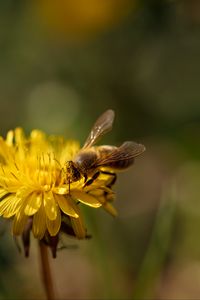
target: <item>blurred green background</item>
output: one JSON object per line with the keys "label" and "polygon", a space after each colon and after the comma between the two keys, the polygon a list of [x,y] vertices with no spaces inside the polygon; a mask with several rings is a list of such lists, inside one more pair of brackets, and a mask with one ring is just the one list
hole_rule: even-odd
{"label": "blurred green background", "polygon": [[[78,139],[83,143],[93,123],[102,112],[109,108],[115,109],[116,117],[113,131],[102,139],[102,143],[118,145],[125,140],[133,140],[144,144],[147,150],[128,171],[120,174],[115,188],[116,194],[115,206],[118,210],[120,216],[115,219],[102,210],[85,209],[86,222],[93,239],[85,241],[63,239],[66,245],[78,245],[77,250],[67,249],[59,250],[57,259],[52,261],[55,283],[58,294],[62,299],[200,299],[200,93],[200,0],[195,0],[44,0],[0,0],[0,123],[1,135],[5,136],[7,131],[21,125],[28,134],[32,128],[39,128],[50,134],[61,134],[68,138]],[[9,224],[1,219],[0,284],[0,299],[44,299],[45,295],[39,273],[37,242],[32,239],[31,252],[28,259],[18,252],[10,234]]]}

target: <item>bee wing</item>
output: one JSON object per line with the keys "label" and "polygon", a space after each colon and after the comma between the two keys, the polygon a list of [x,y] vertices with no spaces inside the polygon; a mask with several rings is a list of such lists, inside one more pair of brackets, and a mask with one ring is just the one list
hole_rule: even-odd
{"label": "bee wing", "polygon": [[85,142],[83,149],[90,147],[96,143],[99,138],[112,129],[112,125],[114,120],[114,117],[115,115],[113,110],[109,109],[110,110],[105,111],[96,121],[92,128],[90,133]]}
{"label": "bee wing", "polygon": [[120,147],[116,147],[108,153],[103,157],[98,159],[96,163],[97,166],[103,166],[108,165],[112,163],[127,160],[132,159],[138,156],[144,152],[145,150],[145,146],[141,144],[136,143],[131,141],[125,141]]}

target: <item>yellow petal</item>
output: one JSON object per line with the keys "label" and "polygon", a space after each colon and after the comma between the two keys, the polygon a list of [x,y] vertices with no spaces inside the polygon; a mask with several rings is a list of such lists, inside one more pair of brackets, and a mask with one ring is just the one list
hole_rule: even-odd
{"label": "yellow petal", "polygon": [[13,159],[12,154],[13,154],[12,151],[13,149],[10,148],[3,139],[4,138],[0,137],[0,148],[1,162],[6,162],[7,164],[12,157]]}
{"label": "yellow petal", "polygon": [[9,218],[16,214],[19,206],[21,204],[22,200],[21,198],[15,197],[12,193],[5,198],[5,199],[0,202],[0,215],[2,215],[6,218]]}
{"label": "yellow petal", "polygon": [[20,144],[24,142],[25,141],[24,132],[22,128],[19,127],[15,129],[15,140],[17,144]]}
{"label": "yellow petal", "polygon": [[59,232],[61,224],[61,215],[60,210],[61,209],[57,208],[57,216],[55,220],[50,220],[47,216],[46,218],[46,222],[47,228],[51,236],[55,236]]}
{"label": "yellow petal", "polygon": [[66,196],[60,195],[53,194],[61,210],[66,214],[75,218],[78,218],[77,210],[76,205],[69,195],[64,195]]}
{"label": "yellow petal", "polygon": [[113,205],[109,203],[105,203],[103,206],[104,209],[113,216],[116,217],[118,215],[117,211]]}
{"label": "yellow petal", "polygon": [[[106,194],[103,194],[98,196],[97,194],[96,197],[97,197],[99,201],[102,205],[108,202],[113,202],[115,198],[115,194],[113,193],[109,193],[105,195]],[[94,195],[95,197],[95,194]]]}
{"label": "yellow petal", "polygon": [[80,210],[77,206],[78,211],[79,209],[78,215],[79,213],[79,218],[70,218],[73,229],[75,234],[77,238],[82,239],[84,239],[86,236],[86,231],[83,220],[81,214]]}
{"label": "yellow petal", "polygon": [[37,213],[34,214],[33,219],[33,224],[32,231],[35,238],[42,239],[45,233],[46,229],[46,219],[45,212],[43,204],[42,204],[39,209]]}
{"label": "yellow petal", "polygon": [[105,186],[100,186],[102,187],[91,189],[92,190],[86,189],[84,189],[85,193],[87,191],[89,191],[90,195],[94,195],[92,196],[97,197],[105,194],[103,193],[105,192],[110,195],[114,195],[115,193],[109,188]]}
{"label": "yellow petal", "polygon": [[28,219],[28,215],[27,217],[22,210],[19,210],[17,214],[16,214],[13,222],[13,226],[12,229],[13,235],[18,235],[22,234],[23,231]]}
{"label": "yellow petal", "polygon": [[0,189],[0,198],[4,197],[5,195],[9,193],[8,191],[4,189]]}
{"label": "yellow petal", "polygon": [[24,213],[29,216],[30,216],[36,213],[40,207],[42,202],[43,196],[43,195],[41,192],[40,194],[32,193],[31,195],[27,197],[27,203],[25,207]]}
{"label": "yellow petal", "polygon": [[61,195],[67,194],[69,191],[69,187],[67,186],[62,186],[60,187],[55,187],[53,190],[54,193]]}
{"label": "yellow petal", "polygon": [[22,186],[23,187],[18,188],[17,193],[16,191],[16,196],[20,198],[24,198],[23,199],[28,197],[31,193],[32,192],[30,188]]}
{"label": "yellow petal", "polygon": [[57,216],[57,209],[56,205],[57,205],[55,200],[53,196],[53,194],[50,190],[49,192],[45,192],[44,195],[44,205],[45,211],[47,215],[47,217],[51,220],[55,220]]}
{"label": "yellow petal", "polygon": [[97,208],[101,206],[102,205],[96,198],[89,194],[81,191],[76,190],[72,190],[74,191],[71,191],[72,198],[73,198],[85,204],[94,208]]}
{"label": "yellow petal", "polygon": [[20,160],[22,161],[24,160],[26,156],[25,145],[25,140],[24,133],[22,128],[16,128],[15,131],[15,141],[18,147],[17,155]]}
{"label": "yellow petal", "polygon": [[53,191],[55,194],[64,195],[69,193],[69,186],[63,186],[59,187],[55,187],[53,190]]}
{"label": "yellow petal", "polygon": [[8,146],[12,146],[13,144],[14,133],[13,130],[9,130],[11,131],[8,131],[6,138],[6,143]]}

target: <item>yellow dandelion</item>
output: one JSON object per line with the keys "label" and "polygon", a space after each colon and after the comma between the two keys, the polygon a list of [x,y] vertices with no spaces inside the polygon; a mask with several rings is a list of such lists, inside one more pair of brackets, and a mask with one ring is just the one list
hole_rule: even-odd
{"label": "yellow dandelion", "polygon": [[145,151],[145,147],[141,144],[130,141],[126,141],[120,147],[112,146],[94,146],[99,138],[106,133],[111,130],[114,119],[114,110],[107,110],[97,119],[92,128],[86,141],[81,149],[78,142],[66,140],[62,137],[54,136],[48,136],[40,130],[33,130],[27,138],[22,129],[17,127],[14,131],[8,131],[6,139],[0,138],[0,216],[13,219],[12,228],[13,236],[20,236],[21,234],[26,256],[29,252],[30,234],[31,230],[34,237],[45,242],[52,250],[53,256],[55,257],[60,232],[82,239],[87,238],[88,236],[81,213],[81,204],[96,208],[102,207],[115,217],[118,214],[112,204],[114,197],[112,189],[116,179],[116,172],[125,169],[133,164],[135,157],[141,154]]}
{"label": "yellow dandelion", "polygon": [[145,147],[132,141],[123,142],[119,147],[106,145],[96,146],[97,141],[106,133],[111,130],[114,119],[114,110],[107,110],[95,122],[82,148],[76,140],[66,140],[62,137],[56,136],[48,136],[40,130],[33,130],[27,138],[22,129],[17,128],[8,132],[6,138],[0,137],[0,216],[12,220],[12,230],[13,236],[21,236],[24,248],[25,255],[29,256],[30,238],[30,232],[39,242],[42,276],[46,294],[48,299],[56,299],[48,258],[47,246],[51,248],[53,257],[56,257],[57,248],[61,232],[79,239],[89,238],[81,212],[81,206],[86,205],[92,208],[102,207],[113,216],[118,215],[112,204],[114,197],[112,188],[116,180],[116,173],[132,165],[136,157],[145,151]]}
{"label": "yellow dandelion", "polygon": [[1,137],[0,142],[0,215],[6,218],[13,218],[13,224],[12,229],[13,235],[21,235],[26,229],[31,219],[31,229],[35,238],[42,239],[47,232],[50,236],[56,236],[62,228],[67,228],[72,231],[74,236],[81,239],[86,237],[86,229],[81,214],[79,202],[94,208],[98,208],[102,206],[112,214],[116,214],[115,210],[110,203],[113,199],[113,191],[108,187],[109,176],[103,175],[98,178],[93,184],[85,186],[84,177],[76,182],[70,183],[70,189],[66,177],[65,167],[66,161],[71,161],[80,148],[78,142],[74,141],[66,141],[61,137],[47,136],[41,131],[37,130],[33,130],[29,137],[25,137],[23,130],[18,128],[13,131],[9,131],[5,140]]}

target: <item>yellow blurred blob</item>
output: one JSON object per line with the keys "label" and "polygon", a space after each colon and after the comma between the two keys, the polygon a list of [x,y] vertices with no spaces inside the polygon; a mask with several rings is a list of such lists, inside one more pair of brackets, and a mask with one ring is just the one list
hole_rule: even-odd
{"label": "yellow blurred blob", "polygon": [[135,6],[137,0],[55,0],[32,0],[33,10],[39,18],[39,22],[53,34],[61,37],[65,36],[74,39],[80,39],[91,36],[116,24],[132,10]]}

